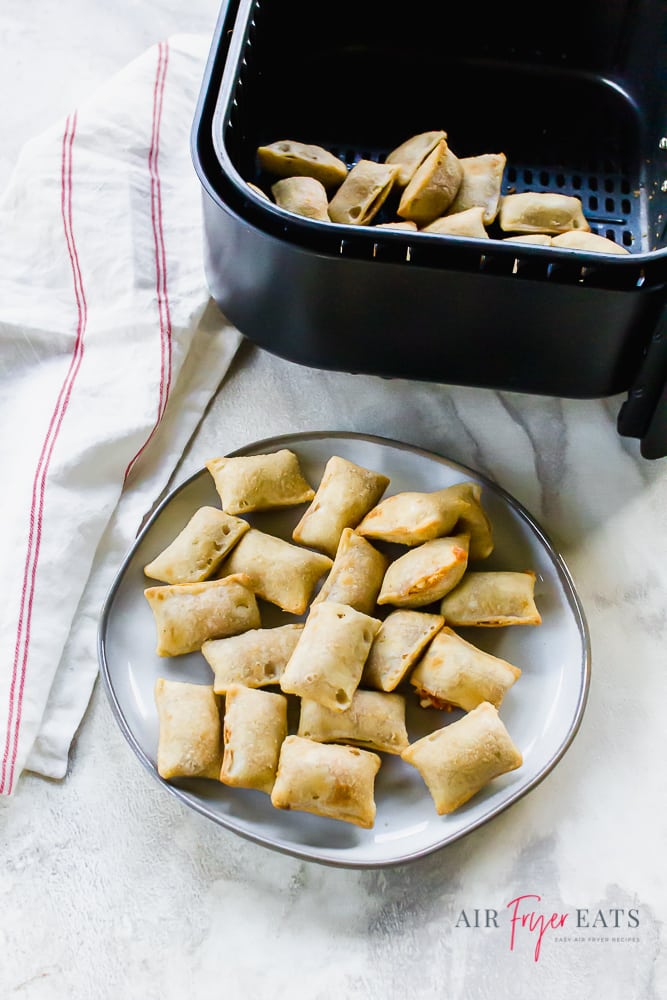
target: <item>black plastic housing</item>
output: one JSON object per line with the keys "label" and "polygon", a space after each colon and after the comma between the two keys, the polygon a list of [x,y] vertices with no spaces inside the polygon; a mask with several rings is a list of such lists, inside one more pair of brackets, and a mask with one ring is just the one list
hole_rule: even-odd
{"label": "black plastic housing", "polygon": [[[323,21],[304,0],[230,0],[221,7],[192,129],[192,157],[203,188],[206,273],[213,297],[243,335],[272,353],[312,367],[575,398],[598,398],[628,392],[617,422],[620,434],[642,438],[642,454],[651,459],[667,454],[665,293],[667,286],[667,5],[661,2],[563,2],[555,15],[521,0],[508,12],[484,1],[472,10],[415,1],[400,18],[367,0],[339,4]],[[257,146],[286,138],[322,145],[352,165],[360,158],[380,160],[408,136],[438,127],[447,131],[449,144],[458,157],[503,151],[507,157],[503,191],[548,190],[579,196],[592,229],[631,251],[620,256],[504,242],[498,230],[485,240],[317,222],[288,213],[253,191],[248,181],[269,192],[271,181],[257,168]],[[397,217],[390,198],[375,223]]]}

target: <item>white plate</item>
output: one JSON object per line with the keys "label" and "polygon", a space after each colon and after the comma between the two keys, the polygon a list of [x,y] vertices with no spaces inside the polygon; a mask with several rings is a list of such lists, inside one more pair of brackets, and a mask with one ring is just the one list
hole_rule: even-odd
{"label": "white plate", "polygon": [[[494,528],[495,549],[483,568],[514,570],[533,569],[537,575],[535,598],[544,622],[539,626],[460,630],[471,642],[521,667],[521,676],[506,696],[499,713],[524,759],[522,767],[495,780],[452,815],[437,816],[431,796],[416,769],[386,753],[375,783],[377,813],[374,829],[364,830],[348,823],[274,808],[265,792],[230,788],[201,778],[165,783],[156,771],[158,725],[153,693],[156,677],[211,683],[212,673],[201,653],[162,659],[155,654],[155,623],[142,591],[148,584],[142,567],[172,540],[201,504],[220,505],[211,476],[205,468],[173,491],[159,506],[136,539],[107,597],[101,621],[98,647],[102,674],[118,724],[141,762],[169,793],[219,824],[251,840],[297,857],[342,867],[367,868],[403,863],[442,848],[498,815],[543,780],[567,750],[581,722],[589,686],[590,650],[586,620],[567,567],[532,516],[511,496],[475,471],[439,456],[399,442],[351,433],[326,432],[297,434],[259,441],[233,454],[259,454],[287,447],[297,453],[306,478],[316,487],[328,459],[335,454],[391,477],[385,496],[405,490],[430,491],[470,479],[482,484],[482,501]],[[424,710],[408,695],[407,724],[411,741],[461,715]],[[291,510],[250,515],[249,519],[258,527],[291,540],[291,531],[304,509],[304,505]],[[261,601],[263,626],[296,619]]]}

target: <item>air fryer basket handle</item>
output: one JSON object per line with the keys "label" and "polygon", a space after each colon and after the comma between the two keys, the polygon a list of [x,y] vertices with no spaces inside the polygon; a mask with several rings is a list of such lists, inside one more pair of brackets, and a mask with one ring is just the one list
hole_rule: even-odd
{"label": "air fryer basket handle", "polygon": [[665,306],[648,347],[645,358],[634,384],[629,390],[628,395],[619,412],[617,424],[619,435],[641,438],[641,455],[648,459],[667,457],[667,306]]}

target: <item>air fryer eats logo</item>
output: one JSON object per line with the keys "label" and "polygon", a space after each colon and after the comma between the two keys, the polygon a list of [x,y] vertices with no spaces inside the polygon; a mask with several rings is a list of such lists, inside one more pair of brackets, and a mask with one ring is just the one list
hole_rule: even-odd
{"label": "air fryer eats logo", "polygon": [[579,907],[562,912],[548,908],[539,894],[527,893],[513,897],[502,909],[490,908],[461,910],[455,922],[455,928],[470,929],[482,928],[504,930],[507,934],[509,951],[519,951],[527,945],[534,961],[539,961],[543,945],[549,940],[559,943],[582,943],[586,941],[616,943],[637,943],[639,939],[632,935],[640,925],[639,908],[589,907]]}

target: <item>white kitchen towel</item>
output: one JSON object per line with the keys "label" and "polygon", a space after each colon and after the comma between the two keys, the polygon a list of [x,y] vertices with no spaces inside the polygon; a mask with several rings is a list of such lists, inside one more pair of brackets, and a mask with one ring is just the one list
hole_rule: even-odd
{"label": "white kitchen towel", "polygon": [[25,145],[0,205],[0,463],[5,478],[0,533],[3,596],[0,605],[0,796],[10,796],[24,768],[55,778],[66,774],[70,744],[84,714],[97,675],[96,636],[101,603],[143,517],[163,489],[237,350],[240,338],[210,300],[203,269],[201,187],[191,162],[189,136],[210,40],[179,34],[149,49],[58,124]]}

